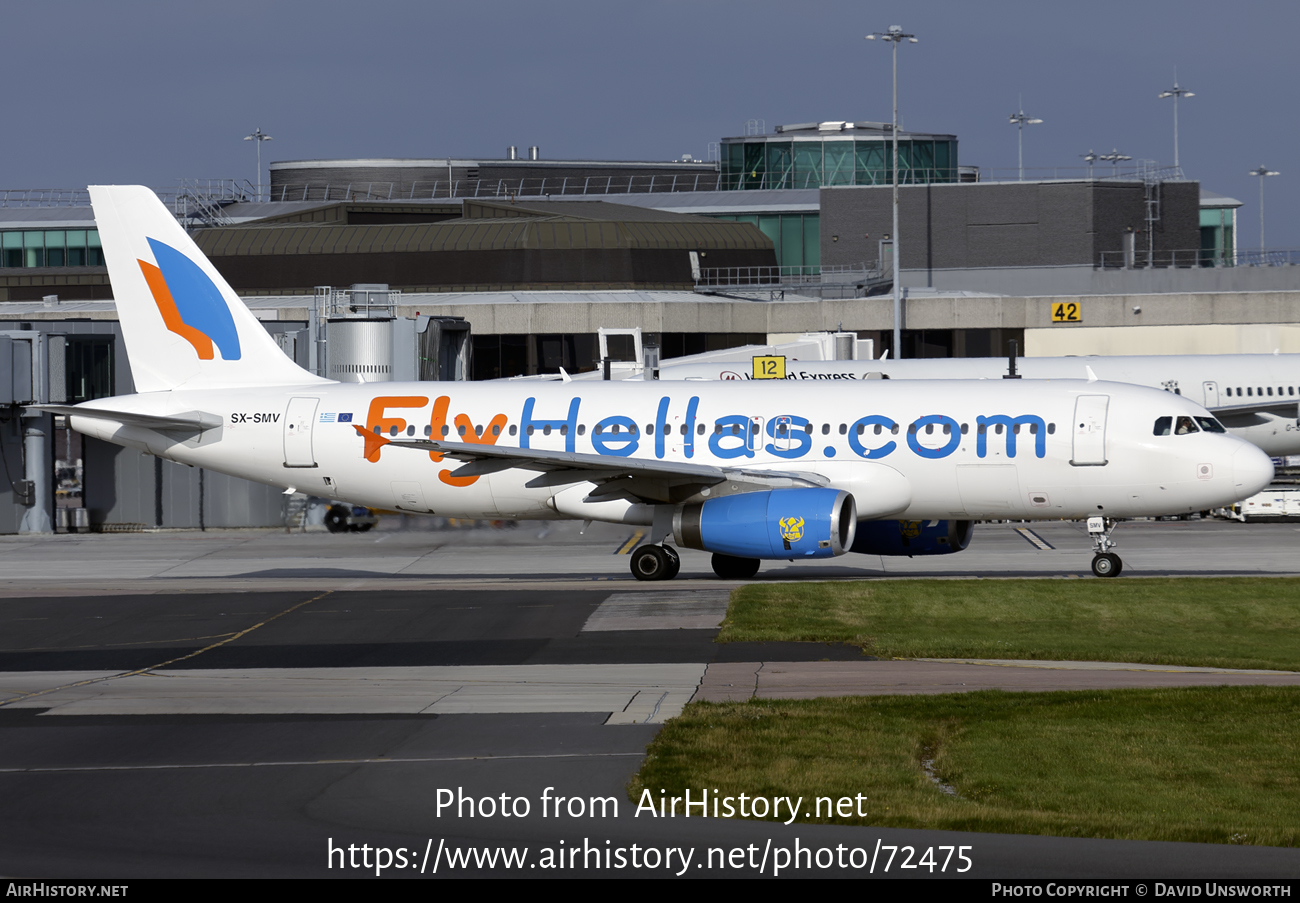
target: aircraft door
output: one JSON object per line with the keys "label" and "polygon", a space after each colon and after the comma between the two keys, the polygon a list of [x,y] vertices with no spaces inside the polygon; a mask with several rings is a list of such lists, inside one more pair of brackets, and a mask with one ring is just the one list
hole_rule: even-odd
{"label": "aircraft door", "polygon": [[1207,381],[1203,383],[1204,395],[1204,400],[1203,405],[1208,408],[1213,408],[1219,406],[1219,392],[1217,382],[1211,381]]}
{"label": "aircraft door", "polygon": [[1106,464],[1105,443],[1106,421],[1109,396],[1103,395],[1082,395],[1077,398],[1073,424],[1073,455],[1070,463],[1075,466],[1102,466]]}
{"label": "aircraft door", "polygon": [[307,397],[295,397],[290,400],[285,416],[284,435],[284,458],[286,467],[315,467],[312,433],[319,399]]}
{"label": "aircraft door", "polygon": [[763,431],[764,423],[764,418],[755,416],[750,418],[749,431],[747,438],[747,450],[752,453],[762,450],[765,443]]}
{"label": "aircraft door", "polygon": [[782,415],[774,418],[772,423],[773,441],[772,446],[779,451],[788,451],[792,446],[792,433],[795,428],[792,417],[788,415]]}

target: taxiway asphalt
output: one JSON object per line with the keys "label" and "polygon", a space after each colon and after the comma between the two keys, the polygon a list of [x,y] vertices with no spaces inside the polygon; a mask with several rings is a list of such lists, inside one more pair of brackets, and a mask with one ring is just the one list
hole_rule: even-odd
{"label": "taxiway asphalt", "polygon": [[[972,875],[987,877],[1287,877],[1300,872],[1300,850],[897,830],[731,820],[635,817],[625,789],[660,724],[690,698],[949,691],[997,686],[1019,690],[1248,682],[1300,682],[1296,675],[1042,663],[871,662],[851,647],[793,643],[712,643],[730,586],[707,575],[707,556],[684,553],[683,581],[639,585],[626,573],[627,530],[577,531],[526,524],[513,530],[393,531],[341,536],[271,532],[0,539],[0,637],[0,873],[31,877],[324,876],[366,872],[328,867],[329,843],[426,849],[428,843],[541,846],[576,843],[731,848],[765,844],[971,846]],[[1118,534],[1128,574],[1294,573],[1296,525],[1142,523]],[[851,569],[842,564],[768,566],[760,577],[829,580],[847,576],[1078,576],[1086,573],[1089,543],[1072,525],[1033,526],[1047,551],[1006,525],[985,525],[962,555]],[[533,801],[528,817],[454,817],[438,810],[439,790],[478,797],[508,795]],[[549,786],[553,795],[618,798],[620,817],[540,817],[538,799]],[[750,867],[690,871],[715,876],[757,873]]]}

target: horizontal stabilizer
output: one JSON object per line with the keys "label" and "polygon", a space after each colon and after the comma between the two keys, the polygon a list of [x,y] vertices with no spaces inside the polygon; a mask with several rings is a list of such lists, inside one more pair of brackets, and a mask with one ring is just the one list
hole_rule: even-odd
{"label": "horizontal stabilizer", "polygon": [[195,411],[172,415],[154,415],[75,405],[64,405],[48,404],[27,406],[26,411],[39,411],[63,416],[82,417],[118,422],[126,425],[164,431],[202,431],[222,426],[222,417],[209,413]]}

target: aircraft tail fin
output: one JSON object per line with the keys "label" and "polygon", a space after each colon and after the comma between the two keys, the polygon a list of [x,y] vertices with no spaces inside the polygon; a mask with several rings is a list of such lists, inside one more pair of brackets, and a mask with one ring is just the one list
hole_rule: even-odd
{"label": "aircraft tail fin", "polygon": [[288,358],[154,193],[143,186],[90,186],[89,190],[135,384],[138,392],[247,386],[298,385],[327,382],[301,368]]}

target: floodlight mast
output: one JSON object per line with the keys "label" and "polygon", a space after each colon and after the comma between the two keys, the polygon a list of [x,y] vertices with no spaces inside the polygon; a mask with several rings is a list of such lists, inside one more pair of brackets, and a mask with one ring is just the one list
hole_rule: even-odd
{"label": "floodlight mast", "polygon": [[1262,256],[1265,249],[1264,210],[1264,181],[1265,177],[1280,175],[1280,172],[1270,170],[1262,164],[1258,169],[1250,171],[1249,175],[1259,177],[1260,183],[1260,251]]}
{"label": "floodlight mast", "polygon": [[1080,155],[1088,165],[1089,175],[1089,180],[1093,180],[1093,167],[1095,162],[1102,158],[1091,149],[1086,155]]}
{"label": "floodlight mast", "polygon": [[901,26],[891,25],[886,32],[877,32],[866,36],[867,40],[882,40],[892,44],[893,104],[893,117],[891,129],[892,141],[892,200],[891,267],[893,275],[893,355],[895,360],[902,358],[901,332],[902,314],[900,279],[901,263],[899,236],[899,180],[897,51],[899,43],[905,40],[914,44],[919,42],[914,35],[903,32]]}
{"label": "floodlight mast", "polygon": [[260,161],[260,148],[263,141],[273,140],[272,136],[266,134],[258,127],[255,132],[245,137],[243,140],[251,140],[255,141],[257,150],[257,200],[261,201],[261,181],[262,173]]}
{"label": "floodlight mast", "polygon": [[1118,164],[1123,161],[1127,161],[1133,158],[1129,155],[1120,154],[1116,149],[1114,149],[1108,154],[1097,155],[1096,159],[1102,161],[1111,162],[1113,167],[1112,171],[1114,177],[1118,177],[1119,173]]}
{"label": "floodlight mast", "polygon": [[1041,124],[1043,120],[1031,117],[1024,113],[1022,105],[1020,110],[1009,117],[1009,123],[1018,125],[1018,148],[1019,180],[1023,181],[1024,177],[1023,156],[1023,129],[1026,124]]}
{"label": "floodlight mast", "polygon": [[1158,95],[1158,99],[1163,99],[1171,97],[1174,99],[1174,142],[1175,146],[1174,163],[1175,168],[1180,167],[1179,152],[1178,100],[1183,97],[1195,97],[1194,93],[1178,85],[1176,67],[1173,87],[1162,92]]}

